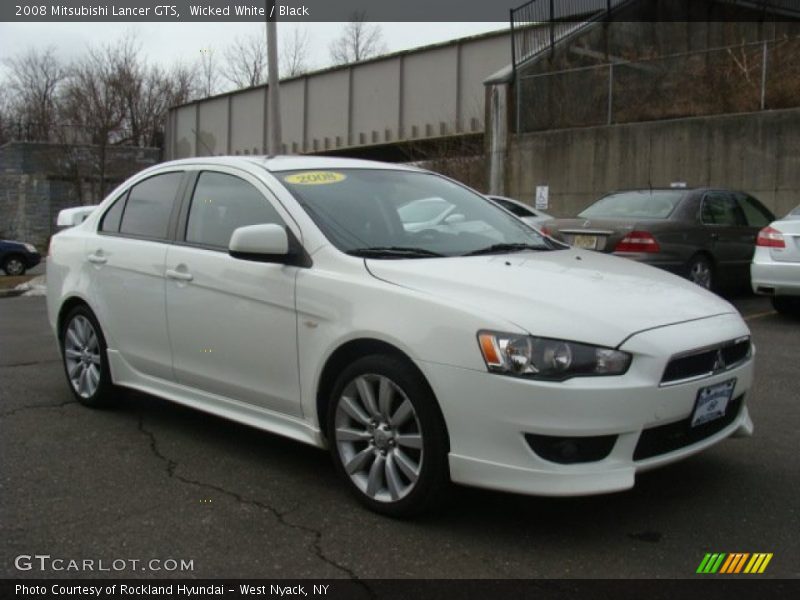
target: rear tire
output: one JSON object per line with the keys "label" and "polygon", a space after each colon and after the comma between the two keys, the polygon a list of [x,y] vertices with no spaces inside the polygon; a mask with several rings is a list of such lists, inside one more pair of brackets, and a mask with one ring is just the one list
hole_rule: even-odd
{"label": "rear tire", "polygon": [[687,264],[687,278],[694,283],[708,290],[713,290],[716,283],[714,275],[714,268],[710,259],[703,254],[697,254],[691,258]]}
{"label": "rear tire", "polygon": [[333,387],[327,413],[327,435],[331,454],[338,473],[363,505],[376,512],[393,517],[408,517],[429,511],[441,505],[446,498],[450,483],[448,463],[448,438],[443,418],[432,392],[421,374],[403,359],[389,355],[376,355],[358,359],[343,371]]}
{"label": "rear tire", "polygon": [[771,300],[774,309],[780,314],[788,316],[800,317],[800,298],[796,297],[780,296],[773,296]]}
{"label": "rear tire", "polygon": [[3,271],[9,276],[20,276],[25,274],[26,270],[25,261],[19,256],[13,255],[5,258],[2,265]]}
{"label": "rear tire", "polygon": [[115,397],[115,388],[112,382],[107,355],[107,345],[96,317],[86,305],[79,305],[72,309],[63,320],[60,337],[62,356],[62,362],[70,389],[77,400],[84,405],[95,408],[110,405]]}

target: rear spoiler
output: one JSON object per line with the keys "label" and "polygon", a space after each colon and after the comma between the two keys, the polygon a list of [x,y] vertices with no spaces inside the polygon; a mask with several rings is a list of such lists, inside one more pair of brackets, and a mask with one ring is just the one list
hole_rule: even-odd
{"label": "rear spoiler", "polygon": [[72,227],[80,224],[93,212],[97,205],[89,205],[66,209],[59,211],[57,219],[57,227]]}

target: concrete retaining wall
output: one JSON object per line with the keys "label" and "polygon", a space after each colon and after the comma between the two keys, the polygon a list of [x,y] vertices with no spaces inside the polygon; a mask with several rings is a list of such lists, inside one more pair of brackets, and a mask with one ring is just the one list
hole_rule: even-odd
{"label": "concrete retaining wall", "polygon": [[716,186],[733,188],[752,193],[779,216],[800,204],[800,109],[782,110],[550,131],[511,136],[506,165],[506,189],[509,195],[532,203],[536,186],[547,184],[550,188],[550,212],[557,216],[574,215],[604,193],[617,189],[668,186],[673,182],[685,182],[690,186]]}

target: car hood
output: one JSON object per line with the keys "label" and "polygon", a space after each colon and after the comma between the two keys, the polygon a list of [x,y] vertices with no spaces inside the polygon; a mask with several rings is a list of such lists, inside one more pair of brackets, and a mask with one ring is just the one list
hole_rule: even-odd
{"label": "car hood", "polygon": [[529,251],[502,255],[400,260],[366,260],[367,267],[373,276],[391,283],[433,295],[456,305],[467,306],[476,311],[499,317],[535,335],[565,339],[615,347],[635,332],[737,311],[732,305],[713,294],[675,275],[632,261],[589,251],[569,250]]}

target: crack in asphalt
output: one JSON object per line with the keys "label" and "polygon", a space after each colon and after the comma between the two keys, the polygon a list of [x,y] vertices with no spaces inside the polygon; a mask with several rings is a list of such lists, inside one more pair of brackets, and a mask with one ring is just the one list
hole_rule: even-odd
{"label": "crack in asphalt", "polygon": [[11,368],[33,366],[44,364],[59,363],[61,362],[61,359],[50,359],[48,360],[33,361],[29,361],[14,363],[4,364],[0,364],[0,368]]}
{"label": "crack in asphalt", "polygon": [[352,580],[363,587],[371,598],[377,598],[375,591],[351,569],[337,562],[325,554],[321,546],[322,534],[320,530],[304,525],[289,522],[286,517],[296,509],[280,511],[272,506],[257,500],[246,498],[240,494],[217,485],[188,478],[176,473],[178,462],[163,454],[158,447],[157,441],[154,433],[144,427],[144,417],[140,413],[138,421],[138,430],[149,439],[149,444],[152,454],[161,461],[165,463],[168,476],[189,485],[193,485],[218,492],[233,499],[239,503],[254,506],[269,513],[282,525],[314,536],[312,547],[317,558],[346,574]]}
{"label": "crack in asphalt", "polygon": [[11,416],[13,416],[18,413],[27,411],[52,408],[61,408],[67,405],[73,404],[77,404],[77,400],[69,400],[54,404],[48,404],[24,406],[0,413],[0,418],[5,418]]}

